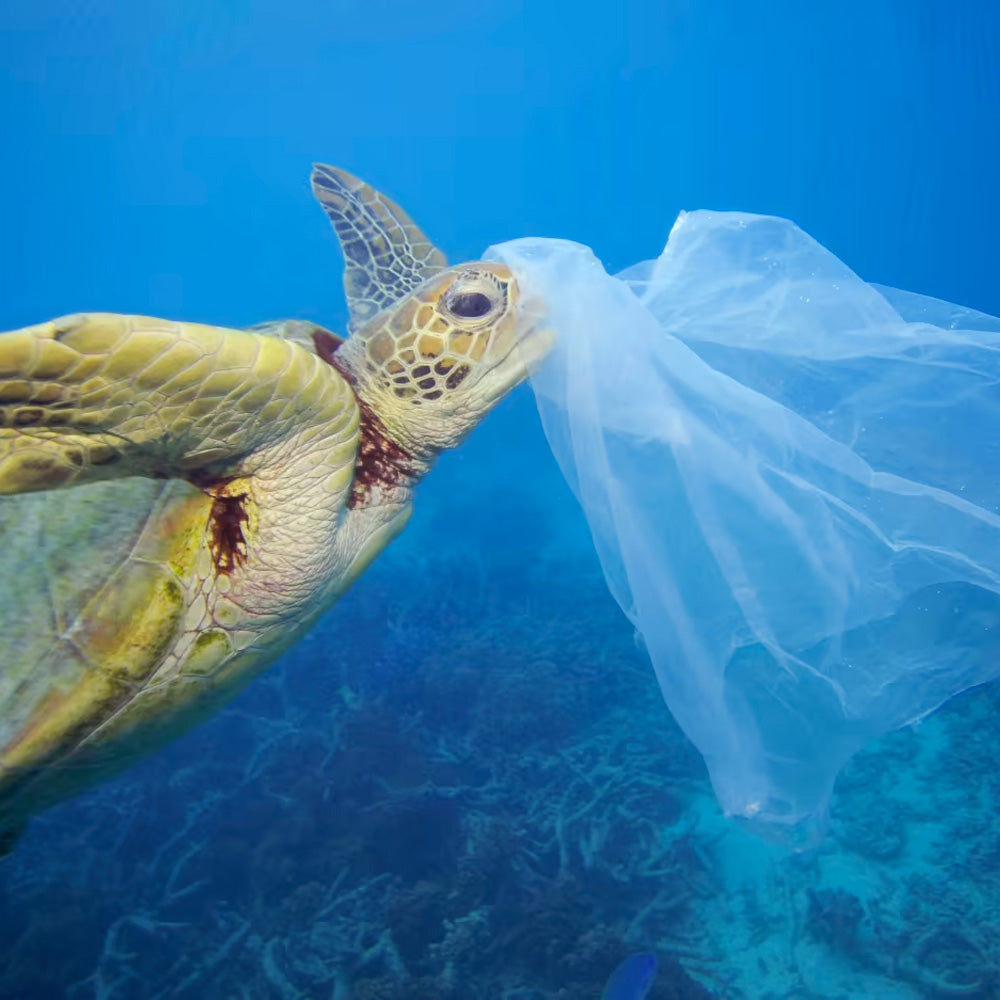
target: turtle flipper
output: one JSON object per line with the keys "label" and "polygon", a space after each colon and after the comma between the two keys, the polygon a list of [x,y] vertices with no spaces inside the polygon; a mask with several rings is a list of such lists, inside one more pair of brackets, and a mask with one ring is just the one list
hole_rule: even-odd
{"label": "turtle flipper", "polygon": [[292,342],[256,333],[141,317],[106,314],[80,314],[0,335],[0,494],[36,491],[125,476],[202,479],[243,474],[261,463],[259,452],[319,423],[332,427],[356,418],[351,390],[320,358]]}
{"label": "turtle flipper", "polygon": [[315,163],[311,177],[313,193],[329,217],[340,241],[345,260],[344,288],[350,313],[349,332],[353,333],[370,318],[400,299],[447,266],[446,258],[427,238],[404,210],[367,184],[342,169]]}

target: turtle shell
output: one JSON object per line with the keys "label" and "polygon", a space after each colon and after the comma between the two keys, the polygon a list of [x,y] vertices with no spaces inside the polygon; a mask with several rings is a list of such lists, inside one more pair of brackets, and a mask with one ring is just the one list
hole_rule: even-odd
{"label": "turtle shell", "polygon": [[[69,762],[76,750],[150,679],[129,670],[150,664],[149,642],[168,644],[176,631],[182,611],[185,561],[190,567],[193,529],[168,538],[181,513],[191,514],[211,501],[186,481],[159,481],[133,477],[47,492],[0,497],[0,535],[9,572],[0,579],[0,827],[20,811],[16,804],[41,770]],[[67,779],[72,783],[82,776],[71,769]],[[46,799],[65,794],[53,791]]]}

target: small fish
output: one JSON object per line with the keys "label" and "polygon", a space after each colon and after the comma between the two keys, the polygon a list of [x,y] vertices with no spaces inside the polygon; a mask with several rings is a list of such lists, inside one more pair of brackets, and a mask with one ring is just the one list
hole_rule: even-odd
{"label": "small fish", "polygon": [[644,1000],[650,991],[656,974],[658,962],[654,954],[638,953],[627,957],[614,971],[607,982],[601,1000]]}

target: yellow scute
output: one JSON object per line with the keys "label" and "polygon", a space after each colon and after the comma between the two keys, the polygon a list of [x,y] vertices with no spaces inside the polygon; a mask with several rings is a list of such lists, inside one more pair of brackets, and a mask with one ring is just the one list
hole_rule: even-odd
{"label": "yellow scute", "polygon": [[104,672],[116,674],[133,681],[145,679],[152,667],[160,662],[173,646],[184,604],[183,589],[173,572],[165,566],[129,562],[101,589],[84,613],[85,625],[77,640],[86,657],[101,664]]}
{"label": "yellow scute", "polygon": [[221,629],[207,629],[197,635],[188,654],[185,658],[182,673],[204,676],[211,675],[221,663],[233,654],[233,646],[229,635]]}

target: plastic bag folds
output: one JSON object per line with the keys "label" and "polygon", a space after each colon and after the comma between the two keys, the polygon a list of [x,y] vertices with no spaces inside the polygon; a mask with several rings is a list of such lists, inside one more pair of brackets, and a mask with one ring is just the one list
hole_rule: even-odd
{"label": "plastic bag folds", "polygon": [[585,513],[610,591],[642,636],[672,715],[702,754],[725,812],[784,829],[823,819],[838,770],[871,738],[919,719],[953,695],[1000,673],[1000,320],[936,300],[869,284],[788,220],[753,215],[699,211],[680,215],[661,256],[610,277],[589,248],[563,240],[525,239],[494,246],[486,255],[511,267],[527,294],[541,296],[558,343],[532,380],[548,442]]}

